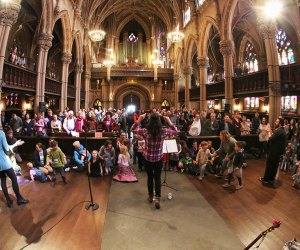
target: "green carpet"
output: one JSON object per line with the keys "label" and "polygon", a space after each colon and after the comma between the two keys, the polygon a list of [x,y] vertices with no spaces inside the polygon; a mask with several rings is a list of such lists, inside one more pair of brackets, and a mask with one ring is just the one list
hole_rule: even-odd
{"label": "green carpet", "polygon": [[[243,249],[243,245],[238,238],[228,227],[218,214],[214,210],[184,175],[177,173],[167,172],[167,183],[180,191],[176,192],[168,188],[162,188],[162,195],[161,210],[155,210],[154,205],[147,202],[146,172],[137,173],[139,183],[123,183],[113,182],[110,193],[101,248],[103,250],[126,249],[130,250],[155,249],[167,250],[184,249],[192,249],[227,250]],[[170,192],[174,195],[172,200],[167,200],[167,194]]]}

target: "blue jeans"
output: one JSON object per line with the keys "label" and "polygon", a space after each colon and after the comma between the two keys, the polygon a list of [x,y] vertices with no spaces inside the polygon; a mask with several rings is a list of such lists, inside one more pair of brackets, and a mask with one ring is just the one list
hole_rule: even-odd
{"label": "blue jeans", "polygon": [[53,168],[52,179],[53,182],[56,182],[56,171],[59,171],[63,180],[65,179],[65,175],[64,168],[62,167],[55,167],[57,168]]}

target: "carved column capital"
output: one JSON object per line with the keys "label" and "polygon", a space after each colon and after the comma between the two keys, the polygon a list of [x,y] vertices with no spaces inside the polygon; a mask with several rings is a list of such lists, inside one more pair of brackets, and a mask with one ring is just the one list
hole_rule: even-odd
{"label": "carved column capital", "polygon": [[180,77],[179,74],[175,74],[174,73],[173,78],[175,81],[180,79],[178,78]]}
{"label": "carved column capital", "polygon": [[269,82],[269,86],[272,91],[276,92],[280,90],[281,90],[281,84],[278,80],[278,83],[277,81],[275,82]]}
{"label": "carved column capital", "polygon": [[230,40],[223,40],[219,42],[220,46],[220,51],[223,56],[230,56],[234,54],[234,49],[233,42]]}
{"label": "carved column capital", "polygon": [[189,75],[190,77],[193,73],[193,68],[190,66],[185,66],[187,67],[183,68],[183,74],[185,75]]}
{"label": "carved column capital", "polygon": [[61,59],[63,64],[70,64],[72,60],[72,54],[67,52],[63,52],[63,55]]}
{"label": "carved column capital", "polygon": [[197,60],[197,64],[199,68],[208,68],[209,66],[209,59],[206,57],[198,57]]}
{"label": "carved column capital", "polygon": [[45,33],[41,33],[39,37],[38,44],[40,48],[47,51],[51,48],[52,44],[53,35]]}
{"label": "carved column capital", "polygon": [[74,69],[76,73],[77,73],[81,74],[83,71],[83,65],[81,64],[76,64],[75,67],[75,69]]}
{"label": "carved column capital", "polygon": [[85,72],[84,77],[86,80],[90,80],[91,78],[91,73],[86,73]]}
{"label": "carved column capital", "polygon": [[0,25],[8,26],[12,26],[17,21],[21,6],[20,4],[11,4],[6,7],[7,6],[2,6],[5,4],[0,4]]}
{"label": "carved column capital", "polygon": [[276,23],[272,21],[267,21],[262,18],[258,18],[257,21],[258,26],[260,34],[262,35],[263,39],[274,39],[276,37],[277,27],[276,28]]}

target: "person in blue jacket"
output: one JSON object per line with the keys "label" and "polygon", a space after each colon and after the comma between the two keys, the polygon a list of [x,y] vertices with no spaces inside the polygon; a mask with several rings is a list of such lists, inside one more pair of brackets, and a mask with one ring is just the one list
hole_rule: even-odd
{"label": "person in blue jacket", "polygon": [[82,172],[84,169],[84,165],[85,157],[87,161],[90,161],[91,157],[91,154],[81,145],[79,141],[75,141],[73,144],[74,148],[74,160],[76,164],[77,168],[74,168],[72,169],[78,172]]}
{"label": "person in blue jacket", "polygon": [[0,122],[0,171],[1,185],[2,191],[6,199],[7,205],[9,207],[11,207],[13,202],[10,197],[8,191],[6,182],[6,178],[7,176],[11,179],[12,185],[13,190],[16,196],[18,205],[22,205],[28,203],[29,201],[21,196],[19,189],[17,178],[14,171],[12,167],[8,156],[7,153],[11,151],[15,147],[20,146],[24,144],[24,141],[19,140],[12,145],[10,146],[8,145],[5,134],[2,130],[2,126]]}

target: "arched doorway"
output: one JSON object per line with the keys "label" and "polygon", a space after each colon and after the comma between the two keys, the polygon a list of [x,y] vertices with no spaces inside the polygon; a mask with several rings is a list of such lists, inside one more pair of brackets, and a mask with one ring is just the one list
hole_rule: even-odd
{"label": "arched doorway", "polygon": [[124,96],[123,101],[124,108],[128,111],[134,112],[138,110],[140,110],[140,99],[137,95],[131,94],[127,94],[129,95]]}

